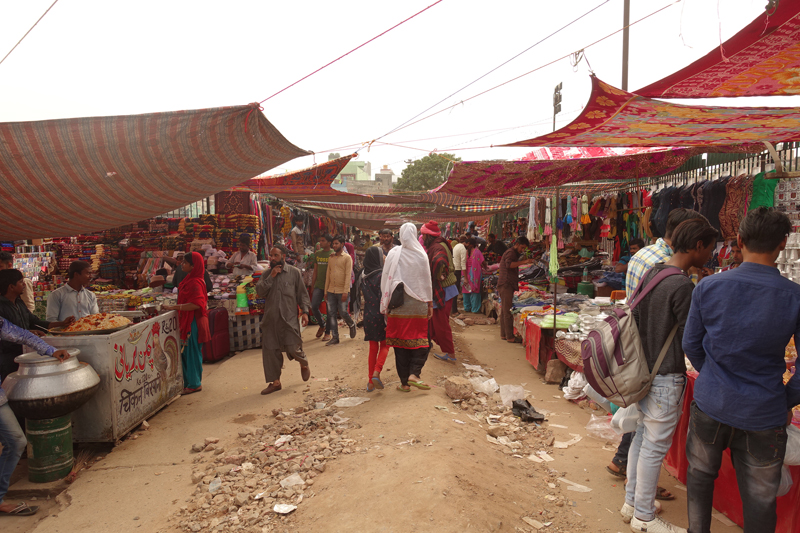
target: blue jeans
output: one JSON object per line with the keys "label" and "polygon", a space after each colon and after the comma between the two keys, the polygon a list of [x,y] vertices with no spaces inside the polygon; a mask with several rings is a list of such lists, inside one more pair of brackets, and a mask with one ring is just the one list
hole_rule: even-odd
{"label": "blue jeans", "polygon": [[339,340],[338,325],[338,317],[343,318],[346,324],[350,327],[354,327],[354,322],[348,311],[348,303],[349,299],[343,302],[342,299],[342,294],[329,293],[327,295],[327,305],[328,327],[332,335],[332,340]]}
{"label": "blue jeans", "polygon": [[686,451],[688,461],[687,480],[689,530],[692,533],[709,533],[710,529],[714,486],[720,468],[724,449],[729,448],[736,475],[743,506],[744,530],[748,533],[775,532],[777,519],[776,501],[787,440],[786,427],[779,427],[762,431],[746,431],[718,422],[706,414],[694,402],[692,403]]}
{"label": "blue jeans", "polygon": [[19,424],[15,415],[7,403],[0,406],[0,444],[2,444],[2,453],[0,453],[0,504],[2,504],[9,487],[10,479],[27,444],[26,438]]}
{"label": "blue jeans", "polygon": [[629,453],[627,468],[628,483],[626,487],[626,503],[635,507],[635,517],[643,521],[652,521],[656,516],[655,501],[656,491],[662,463],[671,445],[673,436],[681,414],[681,406],[687,378],[682,374],[656,375],[648,394],[638,402],[638,408],[644,415],[635,432]]}
{"label": "blue jeans", "polygon": [[[323,327],[322,313],[320,312],[319,308],[325,296],[324,289],[314,288],[312,294],[311,307],[312,313],[319,327]],[[326,335],[330,333],[330,328],[327,319],[324,324]]]}

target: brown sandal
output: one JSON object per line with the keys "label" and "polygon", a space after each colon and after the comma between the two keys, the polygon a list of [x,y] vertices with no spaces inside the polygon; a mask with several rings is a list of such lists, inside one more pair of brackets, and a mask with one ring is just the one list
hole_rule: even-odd
{"label": "brown sandal", "polygon": [[193,394],[194,393],[199,392],[202,390],[202,386],[199,387],[194,389],[193,388],[189,388],[187,387],[183,389],[182,394],[183,395]]}
{"label": "brown sandal", "polygon": [[272,383],[267,387],[261,391],[261,395],[267,395],[277,391],[281,391],[282,387],[281,385],[276,386]]}
{"label": "brown sandal", "polygon": [[304,382],[307,382],[309,379],[311,374],[309,366],[301,366],[301,376]]}

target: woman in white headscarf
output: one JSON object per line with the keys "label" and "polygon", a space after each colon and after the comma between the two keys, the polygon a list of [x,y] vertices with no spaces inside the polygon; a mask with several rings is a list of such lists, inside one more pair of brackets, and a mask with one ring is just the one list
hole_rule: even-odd
{"label": "woman in white headscarf", "polygon": [[[394,348],[397,372],[401,381],[398,391],[409,392],[411,386],[427,391],[431,387],[421,380],[420,373],[427,359],[429,345],[428,336],[428,322],[433,312],[431,275],[427,255],[417,239],[417,230],[413,224],[407,223],[401,227],[399,234],[401,245],[390,250],[385,262],[381,284],[381,312],[387,316],[386,345]],[[399,287],[402,282],[402,305],[389,310],[396,289],[400,292]]]}

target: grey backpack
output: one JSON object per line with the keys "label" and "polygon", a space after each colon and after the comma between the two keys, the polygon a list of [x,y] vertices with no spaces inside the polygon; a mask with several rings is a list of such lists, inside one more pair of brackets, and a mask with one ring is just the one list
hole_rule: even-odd
{"label": "grey backpack", "polygon": [[681,270],[676,267],[662,270],[642,289],[644,277],[629,299],[630,304],[621,305],[615,308],[609,317],[588,334],[588,338],[582,342],[581,353],[586,379],[593,389],[619,407],[627,407],[634,404],[646,396],[677,331],[678,325],[674,326],[660,352],[652,372],[648,369],[648,365],[637,326],[632,311],[662,280],[670,276],[682,274]]}

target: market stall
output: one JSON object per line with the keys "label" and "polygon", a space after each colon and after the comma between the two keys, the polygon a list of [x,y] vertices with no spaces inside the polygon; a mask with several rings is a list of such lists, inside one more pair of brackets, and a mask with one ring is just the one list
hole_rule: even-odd
{"label": "market stall", "polygon": [[72,414],[73,438],[75,442],[116,442],[150,416],[159,410],[180,394],[183,388],[183,376],[180,356],[181,350],[177,312],[170,311],[112,333],[99,335],[49,336],[45,340],[53,346],[60,349],[78,348],[81,352],[78,359],[91,365],[101,378],[100,388],[93,398]]}

